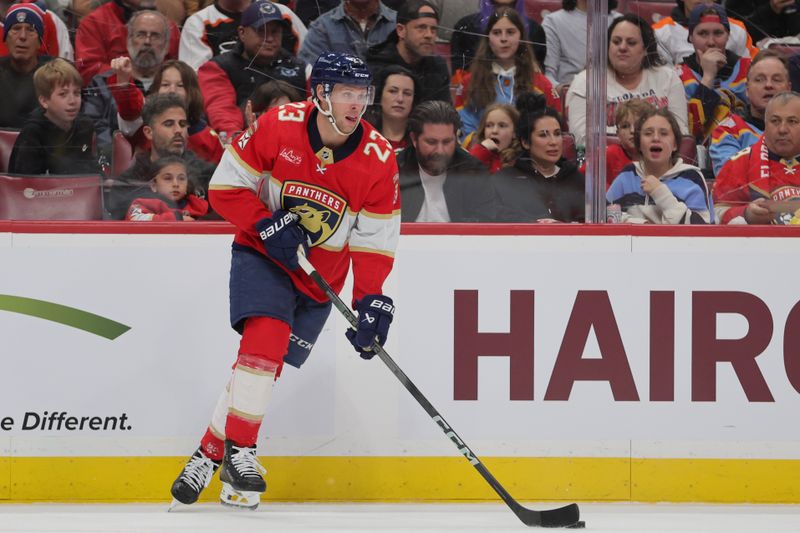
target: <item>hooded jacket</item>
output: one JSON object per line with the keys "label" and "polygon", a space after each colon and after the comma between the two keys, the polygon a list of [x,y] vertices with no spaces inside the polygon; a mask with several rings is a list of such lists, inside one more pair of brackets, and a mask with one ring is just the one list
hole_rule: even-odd
{"label": "hooded jacket", "polygon": [[607,202],[615,204],[619,204],[624,212],[623,221],[634,222],[646,222],[660,224],[704,224],[713,223],[713,205],[705,181],[699,168],[684,163],[679,157],[677,161],[664,175],[659,177],[661,184],[649,195],[644,192],[641,185],[641,180],[645,173],[642,163],[638,161],[626,167],[614,181],[607,192]]}

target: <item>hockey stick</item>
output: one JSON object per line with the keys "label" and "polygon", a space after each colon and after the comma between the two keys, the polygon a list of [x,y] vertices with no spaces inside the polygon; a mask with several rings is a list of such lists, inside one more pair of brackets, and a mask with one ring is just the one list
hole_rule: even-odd
{"label": "hockey stick", "polygon": [[[525,508],[510,495],[460,437],[390,356],[376,341],[371,348],[377,355],[459,450],[525,525],[550,528],[584,528],[586,523],[579,520],[580,514],[578,506],[574,503],[560,508],[542,511]],[[357,317],[333,290],[327,282],[316,270],[305,256],[304,251],[301,246],[298,251],[298,258],[300,266],[326,295],[350,324],[353,329],[357,328],[358,322]]]}

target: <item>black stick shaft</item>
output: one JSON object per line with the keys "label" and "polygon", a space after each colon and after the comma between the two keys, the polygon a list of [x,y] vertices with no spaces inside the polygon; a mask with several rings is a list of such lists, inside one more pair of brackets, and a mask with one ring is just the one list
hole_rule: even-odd
{"label": "black stick shaft", "polygon": [[[546,511],[538,511],[525,508],[514,499],[484,465],[475,454],[444,419],[438,411],[376,340],[371,348],[452,442],[459,451],[521,520],[527,525],[549,527],[575,527],[578,523],[579,513],[577,505],[573,504],[557,509]],[[298,253],[300,266],[326,295],[355,330],[358,326],[358,320],[356,316],[307,259],[303,253]]]}

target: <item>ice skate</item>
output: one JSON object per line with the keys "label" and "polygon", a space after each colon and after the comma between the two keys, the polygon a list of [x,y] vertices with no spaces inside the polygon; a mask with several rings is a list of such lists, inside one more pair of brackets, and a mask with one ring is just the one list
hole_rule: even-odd
{"label": "ice skate", "polygon": [[262,476],[267,471],[259,462],[256,455],[256,447],[238,447],[230,441],[225,440],[225,455],[220,476],[223,486],[220,498],[222,504],[228,506],[255,510],[260,502],[260,494],[266,490],[266,484]]}
{"label": "ice skate", "polygon": [[183,470],[171,487],[171,493],[174,499],[169,509],[170,511],[179,504],[189,505],[196,502],[203,489],[208,486],[215,472],[220,466],[221,462],[212,460],[205,455],[199,447],[190,458]]}

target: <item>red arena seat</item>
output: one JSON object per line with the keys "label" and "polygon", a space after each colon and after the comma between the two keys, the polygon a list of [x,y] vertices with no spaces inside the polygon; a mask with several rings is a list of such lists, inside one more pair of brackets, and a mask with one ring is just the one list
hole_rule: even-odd
{"label": "red arena seat", "polygon": [[130,143],[120,131],[115,131],[112,137],[112,156],[111,154],[112,164],[111,174],[114,178],[119,176],[132,165],[134,158],[134,153],[133,148]]}
{"label": "red arena seat", "polygon": [[0,175],[0,219],[15,220],[101,220],[103,213],[101,179],[99,175],[39,176],[16,176]]}
{"label": "red arena seat", "polygon": [[16,140],[19,134],[19,130],[4,129],[0,129],[0,173],[7,172],[11,154]]}

